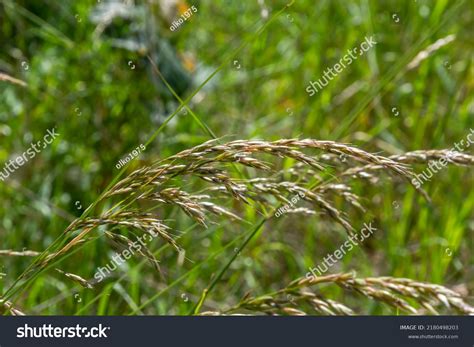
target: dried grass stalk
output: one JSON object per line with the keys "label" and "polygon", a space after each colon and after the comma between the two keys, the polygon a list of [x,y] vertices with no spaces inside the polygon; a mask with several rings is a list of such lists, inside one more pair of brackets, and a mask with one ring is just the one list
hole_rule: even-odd
{"label": "dried grass stalk", "polygon": [[342,273],[316,277],[297,279],[284,288],[274,293],[254,298],[246,297],[233,307],[223,313],[238,313],[245,311],[275,315],[315,314],[330,315],[354,315],[354,310],[339,302],[329,299],[308,289],[324,284],[335,284],[348,291],[356,293],[375,301],[384,303],[394,308],[399,309],[410,314],[426,314],[426,311],[433,314],[440,314],[434,307],[442,305],[450,310],[454,310],[462,314],[474,315],[474,308],[465,302],[459,293],[440,285],[415,281],[410,279],[389,277],[379,277],[357,278],[354,272],[349,273]]}
{"label": "dried grass stalk", "polygon": [[13,306],[13,304],[9,301],[5,301],[0,299],[0,314],[3,315],[8,313],[14,316],[25,316],[25,314],[21,311]]}
{"label": "dried grass stalk", "polygon": [[[292,195],[299,195],[306,206],[293,206],[286,211],[290,213],[301,213],[319,215],[322,211],[352,234],[356,229],[341,210],[331,201],[331,197],[340,197],[355,208],[365,212],[358,196],[352,192],[350,185],[327,183],[308,188],[311,179],[318,178],[318,172],[324,170],[323,161],[341,162],[340,157],[352,158],[348,164],[356,160],[367,165],[343,171],[340,177],[357,175],[371,171],[391,173],[410,182],[414,176],[408,164],[424,162],[445,156],[448,151],[415,151],[389,158],[369,153],[356,147],[332,141],[322,141],[310,139],[284,139],[275,141],[236,140],[221,145],[212,140],[134,171],[103,194],[102,201],[121,195],[122,202],[98,217],[89,217],[75,220],[66,230],[65,235],[76,235],[63,248],[46,256],[40,265],[45,266],[53,259],[65,254],[73,247],[84,241],[89,233],[101,226],[107,229],[106,236],[125,246],[133,241],[113,230],[129,229],[159,237],[180,253],[181,249],[171,232],[172,228],[156,213],[145,213],[133,206],[140,202],[154,203],[154,208],[167,205],[176,206],[201,225],[205,226],[210,214],[240,220],[239,216],[213,201],[219,192],[219,199],[230,198],[247,203],[256,202],[270,208],[274,207],[275,200],[287,204]],[[410,306],[401,298],[395,298],[387,288],[377,290],[372,286],[357,286],[360,292],[377,300],[391,302],[398,307],[410,311]],[[251,168],[253,172],[273,173],[274,177],[258,177],[250,179],[235,178],[229,164]],[[204,181],[206,188],[197,194],[185,191],[176,183],[182,183],[185,176],[192,176]],[[263,160],[262,156],[295,160],[295,165],[287,172],[274,172],[271,164]],[[473,161],[470,155],[450,152],[450,162],[457,165],[471,165]],[[337,305],[319,297],[312,299],[313,304],[320,303],[319,311],[344,312],[336,310]],[[147,248],[142,253],[159,270],[158,262]],[[302,170],[305,177],[301,180],[289,180],[284,176],[298,176]],[[318,155],[310,155],[302,151],[318,150]]]}
{"label": "dried grass stalk", "polygon": [[5,81],[10,83],[19,85],[23,87],[27,87],[27,83],[21,80],[0,72],[0,81]]}
{"label": "dried grass stalk", "polygon": [[0,256],[25,256],[34,257],[39,255],[41,253],[39,252],[28,250],[20,251],[8,250],[0,250]]}

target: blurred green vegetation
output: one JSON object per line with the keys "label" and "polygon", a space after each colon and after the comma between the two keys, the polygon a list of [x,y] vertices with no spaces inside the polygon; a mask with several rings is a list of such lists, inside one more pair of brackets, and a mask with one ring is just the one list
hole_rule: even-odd
{"label": "blurred green vegetation", "polygon": [[[56,127],[61,137],[0,185],[0,249],[43,251],[97,197],[119,172],[115,167],[119,160],[149,139],[180,105],[154,71],[147,56],[151,57],[167,80],[183,100],[199,88],[188,106],[216,136],[228,139],[275,139],[296,137],[334,140],[355,144],[368,151],[390,155],[412,150],[450,148],[474,129],[473,5],[471,1],[384,0],[324,1],[297,0],[257,36],[256,32],[287,4],[283,1],[178,1],[166,11],[158,1],[104,1],[0,0],[0,71],[27,83],[26,87],[0,81],[0,165],[25,151],[32,141],[40,140],[49,128]],[[474,293],[474,176],[471,168],[448,167],[423,186],[432,198],[430,205],[407,184],[384,180],[378,184],[358,184],[354,188],[370,211],[366,215],[353,211],[346,211],[356,226],[374,220],[380,231],[332,268],[332,272],[356,269],[359,275],[392,275],[448,285],[465,284],[470,293]],[[132,259],[110,280],[94,290],[82,289],[52,269],[38,277],[15,303],[29,314],[186,314],[243,237],[261,217],[251,207],[233,206],[249,223],[234,223],[224,219],[204,230],[176,209],[163,209],[164,219],[173,219],[188,260],[179,263],[177,254],[157,240],[152,247],[167,274],[164,280],[138,258]],[[269,221],[229,269],[204,306],[214,310],[236,302],[247,292],[261,294],[281,287],[304,274],[345,241],[344,231],[318,218],[285,217]],[[126,172],[207,140],[211,137],[188,112],[179,111]],[[62,269],[89,278],[109,261],[112,251],[106,241],[100,238],[57,265]],[[311,98],[305,90],[310,80],[318,79],[326,68],[333,65],[351,48],[356,47],[369,35],[376,37],[377,45],[345,69],[320,92]],[[0,292],[5,291],[33,259],[21,257],[0,257],[0,272],[7,273],[0,281]],[[437,50],[412,70],[407,71],[408,62],[432,43],[453,33],[456,40]],[[173,20],[194,3],[198,11],[173,32],[168,29]],[[355,305],[368,306],[372,314],[389,313],[388,309],[362,300]],[[207,77],[219,67],[218,73],[203,85]],[[333,297],[343,294],[332,288]],[[73,296],[78,291],[81,303]]]}

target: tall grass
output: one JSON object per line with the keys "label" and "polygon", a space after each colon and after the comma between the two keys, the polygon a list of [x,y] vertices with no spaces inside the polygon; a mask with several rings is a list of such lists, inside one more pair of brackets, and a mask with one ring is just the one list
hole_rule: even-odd
{"label": "tall grass", "polygon": [[[341,226],[351,235],[358,229],[346,218],[346,210],[335,206],[334,197],[340,197],[349,206],[354,206],[365,212],[360,202],[361,198],[351,192],[350,183],[331,184],[321,179],[318,172],[325,172],[324,161],[330,161],[334,170],[341,157],[354,167],[348,169],[345,165],[333,174],[333,180],[358,179],[387,174],[409,181],[415,176],[406,162],[425,163],[434,158],[449,155],[451,165],[473,165],[474,157],[466,154],[444,150],[411,152],[389,158],[369,153],[356,147],[331,141],[321,141],[310,139],[283,139],[278,141],[239,140],[221,144],[216,140],[211,140],[145,167],[137,169],[105,191],[95,205],[102,205],[105,201],[119,196],[120,200],[98,216],[83,216],[73,221],[58,240],[47,250],[38,256],[32,264],[3,295],[4,306],[13,314],[18,313],[10,301],[14,295],[24,290],[42,271],[51,267],[75,249],[97,240],[97,236],[104,236],[123,246],[131,246],[136,240],[136,233],[156,236],[180,253],[185,251],[178,243],[177,230],[161,217],[160,208],[164,205],[170,205],[181,210],[198,224],[205,227],[210,214],[239,221],[243,219],[222,205],[226,199],[252,206],[269,219],[276,209],[275,202],[290,204],[287,196],[299,194],[307,206],[292,207],[286,210],[292,215],[299,213],[324,217]],[[369,285],[376,284],[386,287],[409,297],[433,312],[438,313],[422,295],[433,296],[448,307],[452,306],[464,313],[474,313],[473,308],[463,302],[459,294],[439,286],[419,283],[403,279],[380,278],[361,281],[343,281],[344,286],[356,285],[359,292],[375,300],[379,300],[412,313],[420,313],[403,300],[383,290],[379,291]],[[229,164],[236,164],[248,170],[267,173],[267,177],[259,176],[248,179],[233,176],[232,171],[228,169]],[[285,171],[279,171],[261,157],[271,157],[296,164],[286,168],[297,181],[285,180]],[[209,293],[228,269],[233,257],[202,295],[193,312],[198,313]],[[338,313],[348,313],[353,311],[331,301],[323,301],[323,305],[315,311],[336,313],[328,309],[339,307]],[[57,270],[68,278],[90,289],[96,284],[77,275]],[[159,261],[145,245],[140,254],[151,262],[160,273]],[[193,179],[204,181],[206,186],[199,185],[199,192],[186,191],[180,186],[188,186]],[[320,278],[309,280],[299,280],[298,286],[321,282]],[[317,150],[328,154],[310,155],[302,150]],[[3,251],[4,255],[12,256],[25,254]],[[337,282],[348,277],[327,277]],[[247,303],[237,305],[244,308],[254,307]],[[287,313],[302,313],[303,311],[282,310]],[[409,290],[416,287],[421,292],[417,294]],[[259,304],[253,309],[265,311]],[[313,303],[321,303],[309,295]],[[317,184],[311,184],[312,179],[317,179]]]}
{"label": "tall grass", "polygon": [[[454,166],[473,166],[470,151],[449,156],[450,165],[417,190],[409,179],[440,158],[473,127],[472,7],[468,1],[325,1],[265,2],[267,17],[258,2],[227,2],[197,1],[198,13],[173,34],[157,2],[135,4],[128,13],[146,13],[146,18],[120,19],[102,26],[88,19],[102,5],[85,2],[23,1],[0,0],[0,89],[0,162],[6,162],[52,125],[58,125],[62,138],[0,186],[0,291],[5,314],[283,314],[354,314],[425,313],[470,313],[419,288],[436,284],[446,287],[439,292],[472,306],[474,275],[472,264],[474,195],[472,170]],[[368,220],[374,220],[380,231],[333,266],[333,280],[293,290],[293,282]],[[380,43],[311,99],[304,90],[308,82],[368,35],[374,35]],[[160,235],[102,282],[93,281],[94,271],[151,229]],[[164,42],[177,51],[172,63],[180,64],[192,82],[183,93],[182,81],[174,81],[158,48]],[[118,159],[142,142],[148,149],[119,173],[114,168]],[[144,50],[136,51],[116,47],[117,38],[137,41]],[[286,204],[293,207],[277,218],[274,212]],[[397,13],[401,22],[393,22],[392,13]],[[346,274],[357,269],[358,279]],[[144,22],[154,28],[141,30]],[[129,60],[137,66],[131,71]]]}

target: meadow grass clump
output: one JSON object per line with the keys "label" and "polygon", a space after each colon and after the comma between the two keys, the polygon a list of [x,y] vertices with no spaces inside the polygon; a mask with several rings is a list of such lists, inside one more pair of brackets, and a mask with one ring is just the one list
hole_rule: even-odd
{"label": "meadow grass clump", "polygon": [[[262,310],[226,310],[246,298],[276,291],[304,274],[370,220],[377,228],[372,237],[331,266],[331,273],[342,273],[356,269],[360,280],[390,276],[427,284],[436,283],[460,293],[464,301],[473,306],[474,281],[473,260],[474,196],[472,171],[474,146],[457,146],[456,141],[468,140],[473,132],[472,95],[472,4],[468,1],[299,1],[289,6],[279,2],[229,2],[223,7],[211,1],[199,1],[199,14],[177,32],[169,31],[175,1],[129,2],[125,12],[121,1],[105,10],[100,1],[38,2],[0,1],[2,48],[0,52],[0,161],[12,160],[53,124],[61,128],[61,138],[0,184],[0,311],[5,314],[128,315],[199,314],[203,311],[225,314],[262,314]],[[401,300],[396,306],[384,304],[382,290],[397,296],[419,312],[435,313],[417,301],[372,282],[355,290],[330,282],[308,286],[274,298],[287,311],[268,311],[272,314],[414,314]],[[310,99],[304,88],[308,79],[340,59],[348,48],[356,47],[365,36],[380,42]],[[123,166],[116,163],[140,143],[147,150]],[[441,314],[464,313],[437,301],[431,306]],[[106,265],[115,268],[100,280],[95,277]],[[114,257],[132,253],[124,261],[114,262]],[[146,238],[150,241],[137,250],[134,245]],[[400,17],[387,15],[387,6]]]}
{"label": "meadow grass clump", "polygon": [[329,284],[339,286],[350,294],[358,294],[368,299],[383,303],[408,314],[439,314],[436,306],[444,306],[449,310],[464,314],[474,315],[474,308],[465,302],[460,294],[443,286],[429,283],[419,282],[410,279],[389,277],[375,277],[359,278],[353,273],[342,273],[316,277],[297,279],[284,288],[272,293],[256,297],[246,297],[234,306],[222,312],[203,312],[204,315],[218,314],[255,313],[274,315],[302,315],[311,314],[334,315],[346,315],[363,314],[363,312],[357,312],[342,303],[327,298],[318,287]]}
{"label": "meadow grass clump", "polygon": [[[101,204],[111,206],[98,216],[83,216],[73,221],[62,235],[62,239],[40,255],[20,278],[24,286],[45,269],[51,267],[79,246],[92,242],[102,235],[121,248],[130,246],[137,234],[156,236],[179,253],[184,252],[171,222],[160,216],[160,207],[166,206],[178,208],[199,225],[205,228],[216,218],[226,218],[245,223],[245,219],[239,215],[239,203],[252,207],[270,219],[278,204],[289,203],[288,196],[296,194],[302,198],[301,205],[287,210],[292,214],[300,213],[326,219],[341,226],[351,235],[356,229],[347,218],[347,213],[336,204],[334,199],[340,197],[346,204],[365,213],[360,197],[351,191],[351,179],[372,177],[385,173],[409,182],[414,174],[409,165],[424,163],[444,155],[445,151],[417,151],[389,157],[372,154],[356,147],[331,141],[289,139],[274,141],[239,140],[221,144],[213,140],[133,171],[102,194]],[[412,314],[427,312],[437,314],[435,307],[440,303],[463,314],[473,314],[473,308],[464,302],[458,293],[441,286],[402,278],[384,277],[357,278],[348,273],[296,280],[282,290],[257,298],[246,298],[231,309],[219,313],[231,314],[243,310],[273,314],[306,314],[308,306],[316,314],[355,314],[356,311],[343,304],[307,289],[326,282]],[[94,281],[57,269],[62,275],[88,289],[94,288]],[[159,261],[150,249],[145,247],[138,253],[162,275]],[[473,163],[472,156],[460,153],[451,156],[451,164],[467,166]],[[291,162],[291,167],[278,171],[270,158]],[[329,180],[322,179],[328,161],[335,172]],[[183,187],[193,187],[189,182],[199,180],[198,191],[187,191]],[[13,314],[12,304],[4,300],[4,305]],[[222,205],[230,200],[236,211]],[[338,161],[342,154],[351,160]],[[289,295],[290,301],[281,299],[281,295]],[[306,153],[315,150],[324,154]],[[203,302],[208,293],[206,289]]]}

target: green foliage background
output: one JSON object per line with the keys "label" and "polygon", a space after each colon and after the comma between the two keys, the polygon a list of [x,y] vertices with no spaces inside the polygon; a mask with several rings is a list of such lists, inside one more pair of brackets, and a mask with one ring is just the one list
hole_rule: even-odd
{"label": "green foliage background", "polygon": [[[199,11],[172,33],[168,27],[177,16],[165,16],[156,1],[135,1],[136,17],[115,19],[100,35],[92,17],[101,5],[94,1],[4,0],[0,2],[0,70],[29,84],[25,88],[0,81],[0,164],[26,151],[31,141],[41,139],[49,128],[56,127],[61,137],[0,185],[0,249],[43,251],[82,212],[77,205],[90,206],[118,172],[116,162],[142,143],[147,141],[180,104],[160,81],[146,56],[151,55],[172,87],[178,91],[182,100],[200,88],[188,106],[216,136],[228,139],[275,139],[296,137],[334,140],[355,144],[368,151],[389,155],[411,150],[451,148],[474,128],[473,69],[473,5],[471,1],[384,0],[326,1],[297,0],[258,35],[257,31],[287,3],[283,1],[264,1],[268,16],[257,1],[198,1],[179,4],[185,8],[194,4]],[[474,293],[474,176],[471,168],[448,167],[423,186],[433,199],[431,206],[409,186],[384,180],[381,184],[359,184],[355,188],[370,211],[365,215],[352,211],[346,212],[357,227],[373,219],[380,232],[342,259],[331,271],[357,270],[359,275],[392,275],[448,285],[464,284],[470,293]],[[187,314],[220,267],[232,255],[238,243],[228,244],[248,233],[261,217],[251,207],[233,206],[250,223],[237,223],[223,219],[204,229],[175,209],[163,210],[164,219],[174,219],[176,229],[185,232],[180,240],[188,259],[181,264],[176,253],[157,240],[152,247],[167,273],[163,280],[140,257],[129,261],[113,278],[94,290],[82,289],[52,269],[40,276],[14,302],[28,314]],[[305,273],[346,240],[344,231],[322,220],[287,216],[267,222],[262,230],[235,261],[206,303],[206,309],[218,309],[237,302],[245,293],[261,294],[281,287]],[[126,172],[207,140],[211,137],[189,112],[179,111]],[[110,260],[112,249],[102,237],[57,265],[62,269],[89,278]],[[310,81],[319,78],[326,69],[372,34],[379,44],[343,71],[318,94],[310,98],[304,90]],[[32,262],[29,257],[0,257],[0,293]],[[415,55],[439,39],[454,33],[455,40],[435,52],[412,71],[405,68]],[[363,300],[354,302],[371,314],[394,313],[386,308]],[[119,37],[144,48],[130,49],[116,47]],[[209,74],[219,68],[217,75],[200,87]],[[335,298],[343,296],[337,289],[326,289]]]}

